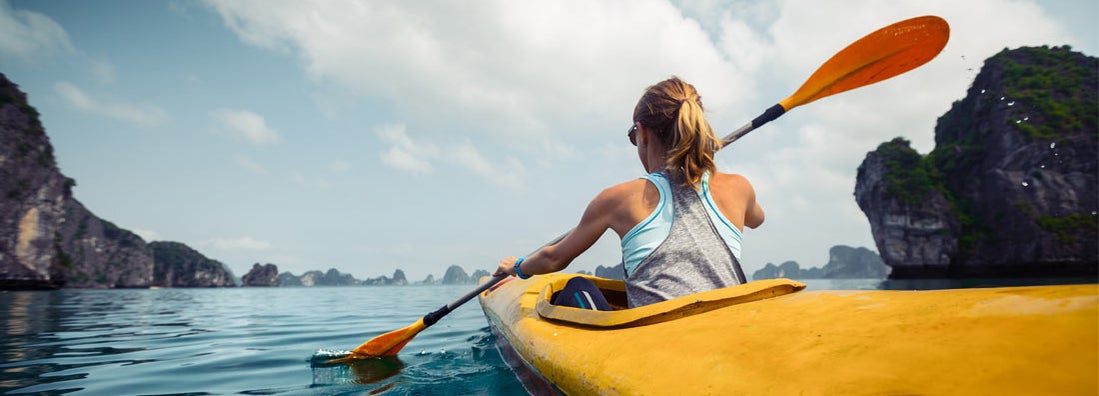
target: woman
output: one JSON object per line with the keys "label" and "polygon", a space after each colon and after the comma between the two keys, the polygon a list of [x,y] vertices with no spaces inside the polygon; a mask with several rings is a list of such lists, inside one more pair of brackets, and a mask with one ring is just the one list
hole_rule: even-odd
{"label": "woman", "polygon": [[[621,237],[629,307],[636,307],[690,294],[747,282],[739,265],[742,227],[756,228],[763,223],[764,215],[749,181],[742,176],[717,172],[713,157],[721,145],[704,116],[700,98],[694,87],[674,76],[648,88],[635,107],[632,126],[627,132],[630,142],[636,146],[642,164],[649,175],[607,188],[591,201],[576,228],[555,245],[545,247],[526,258],[509,257],[502,260],[496,272],[523,277],[559,271],[567,267],[573,259],[592,246],[607,229],[612,229]],[[591,282],[578,277],[559,296],[570,301],[554,302],[586,308],[610,309]]]}

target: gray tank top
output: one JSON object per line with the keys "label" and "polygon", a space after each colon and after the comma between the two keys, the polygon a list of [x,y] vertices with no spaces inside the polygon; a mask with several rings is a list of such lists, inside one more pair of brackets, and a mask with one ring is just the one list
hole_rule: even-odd
{"label": "gray tank top", "polygon": [[746,283],[746,279],[738,261],[713,224],[698,193],[692,187],[684,185],[664,170],[663,175],[670,181],[673,206],[673,217],[671,229],[666,239],[628,275],[625,281],[629,306],[638,307],[690,294]]}

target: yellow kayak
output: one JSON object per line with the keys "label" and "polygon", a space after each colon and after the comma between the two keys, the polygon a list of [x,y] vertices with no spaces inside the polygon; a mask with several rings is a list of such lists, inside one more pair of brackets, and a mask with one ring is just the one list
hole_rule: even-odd
{"label": "yellow kayak", "polygon": [[623,282],[590,277],[618,310],[594,311],[550,305],[553,293],[562,289],[572,274],[550,274],[523,280],[509,278],[478,296],[505,359],[532,393],[665,395],[734,394],[742,395],[857,394],[977,394],[1062,395],[1099,394],[1099,284],[918,291],[801,291],[806,285],[787,279],[766,280],[687,296],[639,308],[625,309],[625,288]]}

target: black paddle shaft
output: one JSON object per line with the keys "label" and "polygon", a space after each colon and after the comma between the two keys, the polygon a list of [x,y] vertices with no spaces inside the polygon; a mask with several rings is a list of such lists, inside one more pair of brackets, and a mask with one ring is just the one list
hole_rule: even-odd
{"label": "black paddle shaft", "polygon": [[[486,290],[494,286],[510,275],[504,274],[500,274],[493,277],[480,286],[452,302],[444,306],[439,309],[424,316],[423,319],[425,326],[431,326],[454,309],[462,305]],[[548,246],[554,245],[566,237],[573,230],[569,230],[555,238],[530,254],[531,255]]]}
{"label": "black paddle shaft", "polygon": [[477,288],[447,305],[445,305],[439,309],[424,316],[423,319],[425,326],[431,326],[454,309],[462,305],[479,294],[495,285],[509,275],[501,274],[492,278]]}
{"label": "black paddle shaft", "polygon": [[786,109],[781,104],[777,104],[767,109],[767,110],[762,114],[747,124],[726,136],[726,137],[722,139],[722,147],[732,143],[753,130],[779,117],[785,113]]}

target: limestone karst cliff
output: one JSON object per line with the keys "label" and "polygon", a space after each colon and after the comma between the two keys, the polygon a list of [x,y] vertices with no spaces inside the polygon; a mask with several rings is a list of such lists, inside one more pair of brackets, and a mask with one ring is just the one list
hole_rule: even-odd
{"label": "limestone karst cliff", "polygon": [[858,204],[868,218],[882,260],[893,269],[890,277],[1028,276],[1099,274],[1099,191],[1096,186],[1099,175],[1099,59],[1071,51],[1068,47],[1026,47],[1001,52],[987,60],[963,99],[959,100],[936,122],[934,151],[926,155],[917,154],[902,137],[883,144],[868,155],[859,168],[855,194]]}
{"label": "limestone karst cliff", "polygon": [[[52,146],[35,108],[28,103],[26,95],[4,75],[0,73],[0,289],[111,288],[151,287],[155,285],[156,268],[153,251],[140,236],[96,216],[74,197],[72,190],[76,182],[62,174],[56,163]],[[218,286],[221,279],[233,279],[226,269],[219,266],[207,273],[173,274],[196,279],[212,279],[214,283],[191,282],[187,286]]]}

